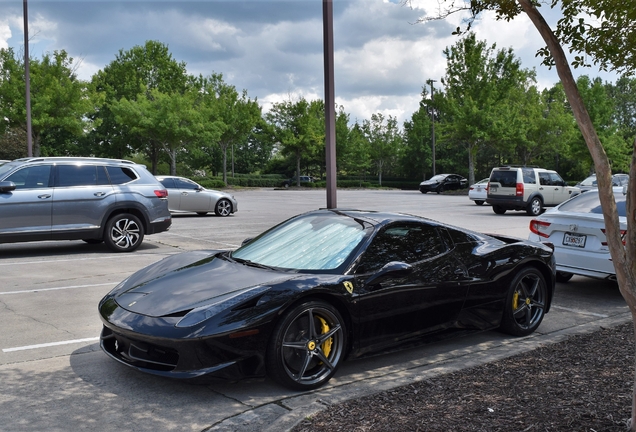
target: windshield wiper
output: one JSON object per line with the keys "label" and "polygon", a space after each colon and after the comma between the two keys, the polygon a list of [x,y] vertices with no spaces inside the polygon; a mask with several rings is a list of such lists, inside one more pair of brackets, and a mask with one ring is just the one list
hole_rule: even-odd
{"label": "windshield wiper", "polygon": [[230,256],[233,261],[249,266],[258,268],[271,270],[275,270],[275,268],[273,267],[258,263],[248,260],[231,256]]}

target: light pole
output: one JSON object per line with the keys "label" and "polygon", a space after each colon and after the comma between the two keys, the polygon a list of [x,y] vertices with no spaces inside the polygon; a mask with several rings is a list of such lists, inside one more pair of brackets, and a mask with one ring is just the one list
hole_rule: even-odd
{"label": "light pole", "polygon": [[28,29],[28,7],[27,0],[23,0],[24,35],[25,67],[25,81],[26,103],[26,122],[27,148],[29,157],[33,156],[32,149],[32,136],[31,113],[30,84],[29,56]]}
{"label": "light pole", "polygon": [[325,117],[326,177],[327,209],[337,208],[336,187],[336,157],[335,134],[335,101],[334,78],[333,27],[333,5],[332,0],[323,0],[323,26],[324,60],[325,100]]}
{"label": "light pole", "polygon": [[431,85],[431,103],[430,107],[431,111],[432,133],[432,172],[434,177],[436,174],[436,168],[435,161],[436,157],[435,152],[435,120],[433,104],[434,90],[433,83],[437,81],[430,79],[426,81]]}

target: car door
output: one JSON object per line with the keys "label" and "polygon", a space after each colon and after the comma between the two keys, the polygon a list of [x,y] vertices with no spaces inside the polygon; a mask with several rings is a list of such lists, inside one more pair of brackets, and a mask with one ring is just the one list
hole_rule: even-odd
{"label": "car door", "polygon": [[[468,289],[459,283],[468,273],[454,257],[435,226],[422,223],[396,223],[387,227],[375,237],[363,255],[356,271],[354,294],[357,307],[359,348],[361,354],[386,348],[417,337],[425,333],[441,329],[457,318]],[[378,278],[378,272],[389,262],[408,263],[412,268],[408,274],[398,272]]]}
{"label": "car door", "polygon": [[539,191],[543,198],[543,205],[548,206],[554,205],[555,199],[555,190],[556,186],[552,185],[552,180],[549,172],[538,172],[540,185],[539,186]]}
{"label": "car door", "polygon": [[10,192],[0,193],[0,236],[6,239],[16,236],[20,237],[37,236],[38,239],[45,240],[50,237],[53,194],[51,175],[51,165],[36,165],[22,168],[6,177],[3,181],[10,181],[16,185],[16,189]]}
{"label": "car door", "polygon": [[571,193],[568,189],[565,181],[561,178],[559,174],[555,173],[549,173],[552,187],[553,185],[553,200],[552,205],[557,205],[565,201],[571,197]]}
{"label": "car door", "polygon": [[175,184],[180,196],[180,201],[179,210],[184,211],[195,212],[210,211],[214,210],[210,203],[210,198],[208,194],[206,194],[198,184],[187,179],[179,178],[174,178]]}
{"label": "car door", "polygon": [[459,177],[454,175],[450,175],[445,178],[445,180],[444,189],[451,190],[458,189],[459,187]]}
{"label": "car door", "polygon": [[56,164],[55,169],[55,186],[53,194],[52,223],[52,233],[67,233],[71,231],[86,231],[95,230],[100,228],[107,210],[116,200],[114,189],[111,185],[105,170],[104,166],[89,164]]}

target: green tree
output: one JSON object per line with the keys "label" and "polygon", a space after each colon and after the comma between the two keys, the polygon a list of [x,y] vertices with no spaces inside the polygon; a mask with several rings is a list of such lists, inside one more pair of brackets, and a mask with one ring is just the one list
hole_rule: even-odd
{"label": "green tree", "polygon": [[[72,58],[64,50],[42,55],[42,60],[30,59],[31,106],[33,155],[40,156],[40,148],[43,137],[54,130],[60,130],[77,137],[83,136],[85,130],[92,128],[91,122],[87,120],[87,116],[93,108],[93,93],[89,91],[87,84],[77,78]],[[10,49],[0,49],[0,114],[5,120],[4,126],[10,128],[23,128],[26,132],[26,96],[24,74],[24,62]]]}
{"label": "green tree", "polygon": [[379,185],[382,185],[382,177],[384,172],[390,172],[393,167],[399,159],[399,156],[402,149],[402,137],[398,127],[396,118],[390,116],[386,118],[380,113],[372,114],[371,120],[364,120],[362,126],[362,131],[368,143],[370,158],[376,167]]}
{"label": "green tree", "polygon": [[[272,125],[273,138],[282,148],[282,153],[293,155],[295,160],[297,186],[300,186],[301,162],[304,158],[309,160],[324,148],[324,106],[321,101],[313,101],[309,102],[303,98],[296,102],[288,101],[275,103],[270,111],[265,116],[266,120]],[[323,116],[319,115],[322,107]]]}
{"label": "green tree", "polygon": [[[240,94],[235,87],[224,82],[222,74],[214,74],[203,80],[202,93],[207,102],[215,107],[215,109],[206,111],[210,114],[209,119],[217,123],[220,133],[217,142],[223,154],[223,181],[227,183],[227,152],[228,148],[232,149],[232,155],[235,147],[245,142],[261,118],[261,108],[256,100],[251,100],[247,95],[247,91],[243,90]],[[234,166],[234,160],[232,156],[232,167]],[[234,174],[234,168],[231,173]]]}
{"label": "green tree", "polygon": [[431,110],[430,99],[426,98],[427,93],[424,88],[418,110],[413,113],[410,120],[404,121],[404,151],[402,157],[402,168],[407,177],[416,178],[424,180],[428,177],[427,172],[432,165],[432,130],[430,110]]}
{"label": "green tree", "polygon": [[122,158],[137,152],[144,152],[152,160],[154,171],[159,157],[159,148],[153,147],[153,143],[140,136],[138,128],[134,133],[129,125],[117,121],[110,106],[124,98],[129,101],[134,101],[143,94],[148,100],[151,91],[157,90],[164,94],[184,94],[188,79],[185,63],[174,60],[167,46],[157,41],[148,41],[142,46],[136,46],[127,51],[120,50],[116,58],[103,69],[99,71],[93,76],[92,83],[96,91],[103,95],[104,101],[91,117],[100,121],[99,125],[90,133],[90,139],[95,155]]}
{"label": "green tree", "polygon": [[444,88],[443,108],[445,115],[442,120],[441,129],[442,139],[468,148],[468,177],[471,184],[475,181],[475,159],[479,150],[490,143],[497,141],[510,141],[521,136],[518,129],[510,127],[509,102],[513,100],[512,96],[519,88],[523,88],[534,79],[533,73],[521,68],[520,62],[514,55],[511,49],[495,51],[496,45],[488,47],[484,41],[478,41],[473,33],[469,33],[455,45],[444,50],[447,60],[446,74],[442,80]]}
{"label": "green tree", "polygon": [[163,150],[169,155],[170,163],[170,174],[176,175],[177,154],[184,151],[186,146],[192,142],[198,131],[198,114],[193,107],[196,95],[192,92],[166,94],[157,89],[153,89],[148,93],[143,90],[135,100],[129,101],[126,97],[111,103],[110,107],[117,123],[129,125],[131,133],[137,134],[147,141],[146,149],[152,149],[149,155],[152,162],[152,172],[156,173],[159,152]]}

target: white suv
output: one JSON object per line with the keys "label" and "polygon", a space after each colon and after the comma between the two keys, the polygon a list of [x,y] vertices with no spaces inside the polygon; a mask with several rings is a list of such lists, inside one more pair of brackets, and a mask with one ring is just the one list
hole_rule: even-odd
{"label": "white suv", "polygon": [[493,168],[489,180],[487,197],[486,202],[492,205],[493,211],[497,214],[503,214],[508,210],[517,210],[526,211],[528,215],[537,216],[542,212],[544,207],[553,207],[580,193],[580,189],[576,187],[569,187],[556,171],[533,167],[506,166]]}

